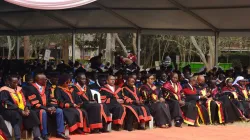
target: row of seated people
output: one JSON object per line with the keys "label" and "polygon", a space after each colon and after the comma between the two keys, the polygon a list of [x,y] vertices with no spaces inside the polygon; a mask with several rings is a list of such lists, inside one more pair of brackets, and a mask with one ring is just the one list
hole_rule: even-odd
{"label": "row of seated people", "polygon": [[139,89],[135,87],[136,75],[132,74],[128,76],[126,84],[121,88],[115,86],[115,77],[111,75],[107,77],[107,84],[99,88],[101,96],[102,103],[98,103],[92,95],[90,89],[86,84],[86,77],[84,73],[79,73],[76,78],[76,82],[74,86],[70,85],[72,79],[67,75],[61,75],[56,83],[52,83],[53,86],[46,86],[47,80],[45,74],[36,74],[35,81],[27,86],[22,88],[18,86],[18,76],[11,76],[8,78],[7,85],[0,89],[1,110],[0,114],[2,115],[4,120],[9,121],[14,129],[15,139],[19,140],[21,137],[21,128],[29,130],[33,130],[34,139],[49,139],[48,134],[56,131],[58,138],[71,139],[64,134],[65,121],[71,133],[76,133],[80,134],[91,133],[107,132],[107,125],[112,122],[115,126],[113,127],[119,131],[124,124],[124,129],[129,131],[133,130],[133,123],[138,122],[138,129],[146,129],[145,124],[154,117],[155,125],[162,128],[171,127],[173,119],[176,127],[181,127],[183,122],[193,126],[199,126],[200,122],[207,124],[219,123],[222,124],[242,120],[249,121],[245,116],[249,116],[249,103],[248,92],[244,88],[245,80],[240,77],[236,79],[236,88],[239,87],[237,91],[232,91],[232,79],[226,79],[227,85],[222,93],[217,91],[216,87],[210,89],[206,86],[204,76],[191,77],[188,84],[183,89],[178,81],[178,73],[171,73],[171,79],[163,84],[160,89],[153,84],[155,79],[154,74],[148,74],[145,83]]}

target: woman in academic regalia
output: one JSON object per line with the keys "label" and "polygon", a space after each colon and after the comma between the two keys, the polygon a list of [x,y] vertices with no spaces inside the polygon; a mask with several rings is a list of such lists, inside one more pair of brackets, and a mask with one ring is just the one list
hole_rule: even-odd
{"label": "woman in academic regalia", "polygon": [[[176,73],[171,73],[170,78],[170,80],[163,84],[162,90],[163,94],[164,97],[167,103],[171,106],[172,110],[172,115],[175,120],[177,126],[181,124],[184,119],[184,122],[190,125],[195,125],[196,119],[198,115],[198,111],[195,104],[190,103],[186,101],[185,102],[183,91],[182,93],[182,88],[179,82],[178,81],[178,74]],[[179,123],[176,122],[180,121],[179,122]],[[181,111],[180,109],[181,107]]]}
{"label": "woman in academic regalia", "polygon": [[[250,120],[246,118],[244,114],[246,114],[245,110],[243,106],[242,101],[241,103],[238,99],[238,96],[236,90],[233,86],[232,83],[233,85],[233,80],[232,78],[228,78],[225,80],[225,84],[226,84],[222,89],[221,94],[225,96],[228,96],[229,100],[230,98],[231,103],[233,103],[234,108],[234,112],[236,113],[239,118],[245,121],[249,121]],[[231,115],[228,116],[231,117]]]}
{"label": "woman in academic regalia", "polygon": [[157,127],[166,128],[166,124],[167,125],[170,127],[172,126],[171,121],[171,117],[169,107],[166,103],[165,105],[165,100],[163,99],[160,91],[153,83],[155,79],[155,76],[151,74],[147,74],[145,79],[145,84],[141,86],[140,92],[143,97],[144,102],[145,100],[145,105],[147,105],[149,107],[151,115],[153,116]]}
{"label": "woman in academic regalia", "polygon": [[238,98],[238,99],[243,106],[244,110],[244,111],[242,110],[244,114],[247,117],[245,118],[250,118],[250,99],[249,92],[246,87],[246,79],[243,78],[245,77],[239,76],[238,76],[234,82],[233,85],[236,90],[236,91]]}
{"label": "woman in academic regalia", "polygon": [[72,132],[83,133],[89,133],[90,131],[88,120],[88,116],[85,110],[80,109],[80,106],[75,103],[74,99],[76,95],[73,94],[73,92],[74,88],[68,85],[71,83],[69,75],[62,75],[59,77],[58,84],[59,86],[56,87],[55,92],[55,97],[58,101],[59,102],[59,106],[63,109],[63,114],[64,112],[65,119],[69,127],[69,131]]}

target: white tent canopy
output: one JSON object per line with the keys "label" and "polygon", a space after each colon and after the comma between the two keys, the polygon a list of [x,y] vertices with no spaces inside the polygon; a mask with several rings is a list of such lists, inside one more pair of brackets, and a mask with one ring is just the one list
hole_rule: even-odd
{"label": "white tent canopy", "polygon": [[218,32],[220,36],[246,36],[250,35],[250,20],[249,16],[250,10],[250,0],[98,0],[87,5],[70,9],[51,11],[38,10],[25,8],[8,3],[1,0],[0,3],[0,35],[17,35],[40,34],[54,33],[77,32],[135,32],[139,31],[143,34],[171,34],[194,35],[213,35]]}

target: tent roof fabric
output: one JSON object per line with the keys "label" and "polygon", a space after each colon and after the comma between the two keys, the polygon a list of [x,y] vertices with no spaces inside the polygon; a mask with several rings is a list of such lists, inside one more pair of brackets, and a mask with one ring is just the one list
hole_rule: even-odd
{"label": "tent roof fabric", "polygon": [[220,36],[250,36],[250,19],[248,14],[250,13],[250,0],[98,0],[95,2],[79,7],[69,9],[50,11],[31,9],[26,8],[11,4],[4,1],[0,0],[0,35],[24,35],[56,33],[85,32],[135,32],[139,31],[144,34],[171,34],[194,35],[213,35],[219,32]]}

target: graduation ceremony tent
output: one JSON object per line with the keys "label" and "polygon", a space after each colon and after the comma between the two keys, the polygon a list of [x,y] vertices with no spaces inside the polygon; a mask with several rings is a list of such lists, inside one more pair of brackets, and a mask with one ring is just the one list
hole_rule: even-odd
{"label": "graduation ceremony tent", "polygon": [[250,20],[249,16],[250,10],[250,0],[97,0],[89,4],[74,8],[59,10],[42,10],[26,8],[5,2],[4,0],[0,0],[0,35],[12,35],[17,36],[38,34],[61,33],[72,33],[73,35],[72,39],[74,40],[74,33],[107,32],[138,32],[137,40],[138,48],[140,52],[140,34],[170,34],[193,35],[215,36],[217,38],[220,36],[246,36],[250,35]]}

